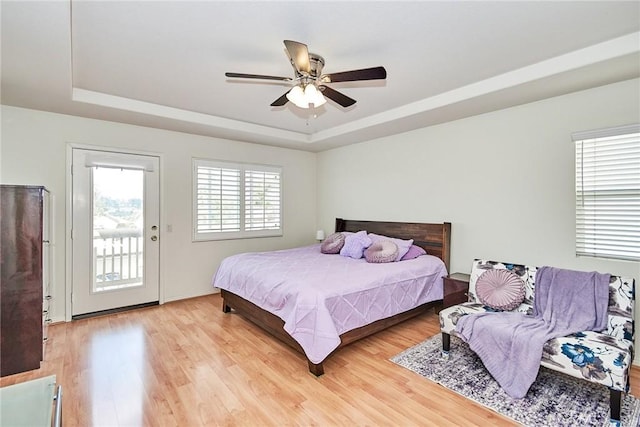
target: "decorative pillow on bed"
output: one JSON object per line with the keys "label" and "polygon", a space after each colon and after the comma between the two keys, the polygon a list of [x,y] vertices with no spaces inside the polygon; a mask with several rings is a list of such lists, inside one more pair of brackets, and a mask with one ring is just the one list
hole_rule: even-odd
{"label": "decorative pillow on bed", "polygon": [[403,260],[407,260],[416,258],[423,255],[426,255],[427,253],[422,247],[415,245],[411,245],[411,246],[407,252],[403,257],[402,255],[401,261]]}
{"label": "decorative pillow on bed", "polygon": [[364,256],[367,262],[372,263],[387,263],[395,261],[398,253],[398,247],[393,241],[382,239],[371,244],[364,252]]}
{"label": "decorative pillow on bed", "polygon": [[398,248],[398,253],[395,261],[400,261],[404,255],[408,252],[413,243],[413,239],[409,240],[404,240],[371,233],[370,232],[369,236],[373,242],[383,239],[389,240],[396,244]]}
{"label": "decorative pillow on bed", "polygon": [[525,295],[524,283],[522,279],[512,272],[504,269],[492,269],[486,271],[479,276],[476,282],[476,294],[482,304],[497,310],[510,311],[515,309],[523,302]]}
{"label": "decorative pillow on bed", "polygon": [[341,232],[337,232],[330,235],[322,241],[321,246],[321,252],[325,254],[338,254],[344,245],[345,241],[345,237]]}
{"label": "decorative pillow on bed", "polygon": [[353,258],[358,259],[362,258],[364,250],[372,244],[372,240],[368,237],[366,231],[363,230],[356,233],[346,236],[344,245],[340,251],[340,255]]}

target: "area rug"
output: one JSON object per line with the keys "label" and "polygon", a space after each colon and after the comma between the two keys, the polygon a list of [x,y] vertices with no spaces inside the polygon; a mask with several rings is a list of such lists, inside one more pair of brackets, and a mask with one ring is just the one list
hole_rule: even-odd
{"label": "area rug", "polygon": [[[439,334],[393,357],[391,361],[412,371],[523,425],[532,427],[549,426],[557,427],[564,426],[610,426],[609,413],[609,388],[578,379],[543,368],[524,399],[514,399],[508,396],[486,370],[480,359],[476,355],[464,342],[452,336],[449,359],[443,358],[441,354],[441,336]],[[622,413],[622,426],[640,426],[640,401],[627,393],[623,398]]]}

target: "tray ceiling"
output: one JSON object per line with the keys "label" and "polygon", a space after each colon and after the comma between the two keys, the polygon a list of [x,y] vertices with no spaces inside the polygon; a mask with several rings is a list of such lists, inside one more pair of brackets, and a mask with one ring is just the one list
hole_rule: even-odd
{"label": "tray ceiling", "polygon": [[[549,2],[356,2],[84,1],[2,2],[2,104],[244,141],[316,151],[349,144],[640,76],[640,3],[635,1]],[[286,38],[308,44],[309,50],[324,57],[326,73],[384,65],[389,76],[383,81],[336,83],[330,85],[358,102],[345,109],[330,101],[318,109],[303,110],[289,103],[283,107],[270,107],[270,103],[291,88],[284,82],[227,79],[226,71],[294,77],[282,43]]]}

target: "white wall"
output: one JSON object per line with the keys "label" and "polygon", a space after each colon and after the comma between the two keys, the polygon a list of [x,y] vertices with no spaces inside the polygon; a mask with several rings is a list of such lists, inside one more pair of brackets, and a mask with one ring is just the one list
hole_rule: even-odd
{"label": "white wall", "polygon": [[478,258],[542,266],[547,265],[589,271],[594,270],[635,277],[640,288],[640,264],[575,257],[575,178],[573,132],[640,122],[640,79],[620,83],[542,101],[324,152],[318,154],[318,222],[326,230],[332,229],[335,216],[351,219],[452,223],[451,272],[469,272],[472,260]]}
{"label": "white wall", "polygon": [[[328,232],[333,229],[335,218],[452,223],[452,271],[468,272],[473,258],[479,257],[512,262],[608,272],[635,277],[640,287],[640,264],[574,257],[574,146],[570,138],[573,132],[640,122],[640,79],[633,80],[525,105],[316,154],[3,106],[0,175],[1,183],[46,185],[55,196],[54,298],[53,320],[64,320],[65,267],[66,149],[68,142],[155,152],[163,156],[162,184],[163,230],[171,223],[174,232],[162,235],[163,266],[162,271],[163,296],[166,301],[210,293],[210,278],[224,256],[243,251],[276,249],[312,243],[317,225]],[[192,156],[283,165],[285,237],[217,242],[191,243],[191,160]]]}
{"label": "white wall", "polygon": [[[161,260],[161,296],[167,301],[207,294],[213,292],[210,281],[221,260],[228,255],[241,252],[277,249],[315,243],[316,219],[316,154],[306,152],[212,138],[12,107],[2,106],[2,124],[0,152],[0,183],[45,185],[54,195],[54,245],[53,249],[54,289],[52,315],[54,321],[65,320],[65,285],[69,285],[65,274],[66,258],[65,212],[67,207],[66,190],[66,157],[68,144],[73,143],[150,152],[162,155],[161,184]],[[195,243],[191,241],[191,157],[218,159],[283,166],[284,214],[283,221],[284,237]],[[173,231],[167,233],[167,224],[172,225]]]}

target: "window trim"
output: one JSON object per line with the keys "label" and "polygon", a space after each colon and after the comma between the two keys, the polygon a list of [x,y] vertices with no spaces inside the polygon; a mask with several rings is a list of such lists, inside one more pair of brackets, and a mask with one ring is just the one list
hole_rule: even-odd
{"label": "window trim", "polygon": [[[282,166],[249,163],[228,161],[215,159],[197,158],[192,158],[192,242],[228,240],[270,237],[281,237],[283,234],[283,170]],[[240,231],[198,232],[198,166],[216,167],[240,170],[240,176],[239,196],[240,203]],[[279,177],[279,225],[279,229],[245,230],[245,203],[246,199],[245,188],[245,171],[253,171],[278,173]]]}
{"label": "window trim", "polygon": [[[611,224],[611,219],[598,221],[596,217],[599,211],[600,218],[611,212],[600,209],[594,204],[592,209],[584,209],[584,200],[599,200],[602,207],[602,201],[610,197],[612,191],[616,191],[620,194],[628,193],[633,207],[633,201],[640,201],[640,188],[616,187],[612,190],[606,186],[608,179],[603,175],[599,175],[604,181],[592,181],[590,192],[583,188],[583,183],[585,178],[583,160],[585,144],[595,144],[595,140],[640,134],[640,124],[634,124],[625,126],[572,133],[572,139],[574,143],[575,167],[575,244],[576,256],[615,260],[636,262],[640,261],[640,252],[626,249],[624,242],[640,242],[638,235],[640,227],[632,226],[629,233],[624,235],[625,231],[620,231],[620,224]],[[617,235],[623,235],[630,240],[621,239],[619,243],[611,243]],[[616,157],[617,167],[623,168],[624,158]],[[638,212],[632,208],[631,212],[624,211],[631,220]],[[614,226],[600,235],[596,230],[598,226],[602,229]],[[622,202],[618,202],[614,206],[613,212],[618,213]],[[585,222],[587,215],[591,216],[592,225],[588,226]],[[632,175],[627,183],[635,184],[636,177]],[[589,175],[593,177],[597,166],[593,166]],[[601,162],[607,161],[600,157]],[[596,241],[601,238],[600,244]]]}

